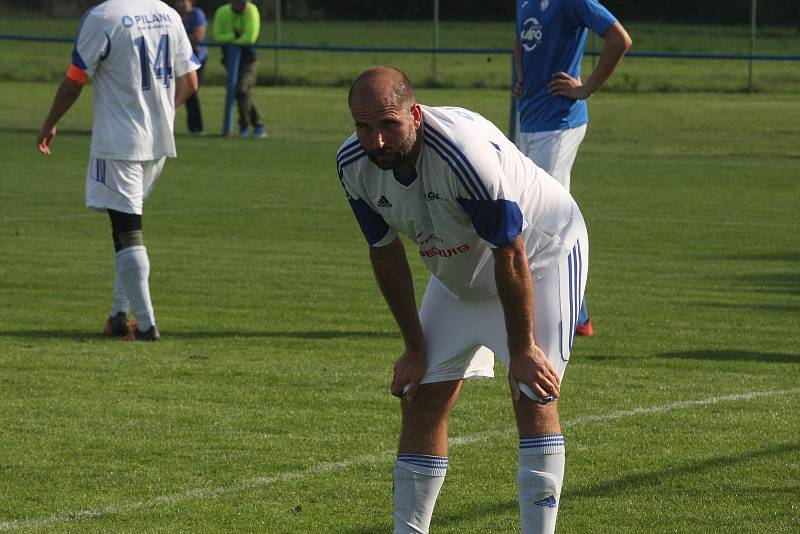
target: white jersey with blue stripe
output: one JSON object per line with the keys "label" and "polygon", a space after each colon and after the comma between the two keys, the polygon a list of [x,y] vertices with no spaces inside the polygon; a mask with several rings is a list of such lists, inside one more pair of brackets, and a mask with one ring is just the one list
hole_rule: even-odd
{"label": "white jersey with blue stripe", "polygon": [[72,56],[72,65],[94,78],[93,97],[94,114],[92,142],[92,156],[104,159],[133,160],[153,160],[176,155],[173,133],[175,88],[174,80],[198,68],[199,64],[194,55],[180,16],[173,8],[158,0],[108,0],[87,11],[82,19]]}
{"label": "white jersey with blue stripe", "polygon": [[467,299],[480,298],[497,294],[494,276],[494,262],[491,249],[512,244],[521,233],[525,243],[530,266],[538,279],[544,276],[573,248],[584,219],[568,191],[525,156],[490,122],[478,114],[461,108],[422,106],[423,123],[420,132],[423,138],[422,148],[416,163],[416,176],[409,184],[399,181],[391,170],[382,170],[370,161],[353,133],[340,148],[337,158],[339,176],[357,220],[370,246],[384,246],[394,241],[398,234],[405,235],[417,245],[421,258],[430,270],[455,297]]}

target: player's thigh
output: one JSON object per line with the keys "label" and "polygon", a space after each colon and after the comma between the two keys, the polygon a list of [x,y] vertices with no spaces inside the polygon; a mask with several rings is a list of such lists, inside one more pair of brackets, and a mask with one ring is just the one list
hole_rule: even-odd
{"label": "player's thigh", "polygon": [[86,180],[86,207],[101,210],[110,209],[126,213],[141,214],[143,205],[144,193],[144,170],[141,162],[136,161],[110,160],[92,157],[88,166]]}
{"label": "player's thigh", "polygon": [[148,161],[111,160],[91,157],[87,171],[86,186],[86,207],[100,210],[109,209],[125,213],[142,214],[144,200],[152,190],[164,166],[166,158]]}
{"label": "player's thigh", "polygon": [[545,353],[562,379],[570,357],[575,328],[584,293],[588,271],[588,241],[584,230],[580,236],[568,255],[561,259],[556,269],[534,283],[534,336],[537,344]]}
{"label": "player's thigh", "polygon": [[563,185],[569,189],[569,185],[571,170],[586,131],[586,124],[576,128],[532,133],[523,133],[521,139],[525,154],[535,163]]}
{"label": "player's thigh", "polygon": [[428,363],[428,369],[421,382],[423,384],[468,378],[493,377],[494,354],[485,345],[483,332],[498,328],[505,330],[501,306],[498,299],[494,298],[471,301],[457,299],[449,293],[435,277],[431,277],[420,308],[420,320],[425,338]]}
{"label": "player's thigh", "polygon": [[164,167],[167,158],[165,157],[159,159],[142,162],[143,175],[143,198],[147,198],[152,191]]}

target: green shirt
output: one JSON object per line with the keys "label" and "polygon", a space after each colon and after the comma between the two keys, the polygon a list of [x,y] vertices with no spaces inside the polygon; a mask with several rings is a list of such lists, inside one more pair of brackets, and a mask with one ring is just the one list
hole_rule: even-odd
{"label": "green shirt", "polygon": [[232,8],[230,4],[224,4],[216,10],[213,21],[213,37],[214,41],[241,45],[252,45],[257,41],[260,29],[260,15],[257,7],[252,3],[248,1],[242,13],[236,13]]}

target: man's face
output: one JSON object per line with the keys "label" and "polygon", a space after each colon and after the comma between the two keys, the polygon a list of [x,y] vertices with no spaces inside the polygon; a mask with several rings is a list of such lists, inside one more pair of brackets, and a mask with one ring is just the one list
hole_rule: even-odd
{"label": "man's face", "polygon": [[393,102],[388,102],[375,99],[369,101],[354,101],[351,107],[351,114],[354,120],[357,137],[359,142],[369,158],[375,165],[384,170],[396,169],[404,163],[409,162],[417,136],[418,129],[421,123],[421,109],[416,103],[411,106],[403,106]]}
{"label": "man's face", "polygon": [[247,3],[247,1],[245,0],[231,0],[231,6],[234,12],[240,13],[244,10]]}
{"label": "man's face", "polygon": [[176,8],[178,12],[182,14],[190,12],[192,9],[192,0],[178,0],[176,3]]}

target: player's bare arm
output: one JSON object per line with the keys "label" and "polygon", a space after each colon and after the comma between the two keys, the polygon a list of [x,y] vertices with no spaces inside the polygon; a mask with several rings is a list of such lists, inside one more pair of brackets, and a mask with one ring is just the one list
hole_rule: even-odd
{"label": "player's bare arm", "polygon": [[542,398],[559,396],[560,382],[558,375],[545,354],[535,343],[533,327],[533,290],[531,276],[524,243],[519,235],[513,243],[493,250],[495,265],[495,279],[504,312],[510,354],[509,381],[515,402],[520,399],[519,383],[523,383],[531,388],[534,394]]}
{"label": "player's bare arm", "polygon": [[65,77],[62,81],[58,88],[49,112],[37,136],[37,150],[42,154],[47,155],[51,154],[50,146],[56,134],[56,125],[63,116],[79,98],[83,85],[75,81]]}
{"label": "player's bare arm", "polygon": [[412,401],[422,378],[427,368],[427,359],[424,338],[418,316],[411,273],[402,242],[398,237],[391,244],[381,247],[370,247],[370,258],[377,283],[399,327],[405,343],[405,351],[395,364],[391,391],[392,395]]}
{"label": "player's bare arm", "polygon": [[626,30],[619,22],[614,22],[603,35],[604,46],[596,67],[584,85],[579,78],[574,78],[565,72],[558,72],[554,74],[552,79],[548,85],[548,89],[551,94],[578,100],[587,98],[600,88],[617,68],[625,54],[632,47],[632,41]]}
{"label": "player's bare arm", "polygon": [[518,37],[515,40],[513,52],[514,58],[514,65],[516,77],[516,81],[512,90],[514,97],[519,98],[523,96],[524,90],[524,71],[522,61],[522,53],[521,44]]}
{"label": "player's bare arm", "polygon": [[175,106],[176,108],[182,104],[193,94],[198,90],[198,80],[196,72],[192,71],[179,77],[176,81],[175,92]]}

